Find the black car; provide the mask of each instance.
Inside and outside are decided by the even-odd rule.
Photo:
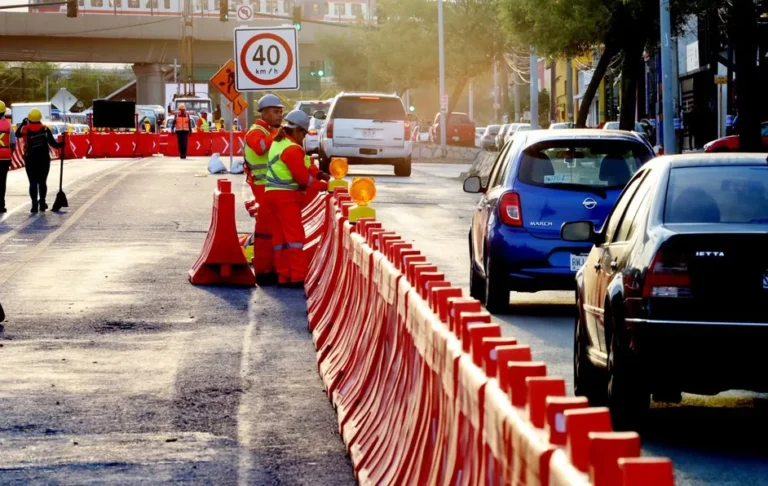
[[[567,241],[595,243],[585,263],[576,274],[577,315],[574,338],[574,377],[576,394],[587,396],[592,404],[606,404],[611,408],[617,428],[641,425],[652,394],[655,401],[679,402],[682,392],[711,395],[730,389],[768,391],[766,342],[768,337],[768,162],[765,155],[696,154],[658,158],[644,165],[630,180],[600,231],[587,221],[565,223],[560,236]]]

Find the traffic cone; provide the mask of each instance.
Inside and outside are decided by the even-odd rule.
[[[220,178],[217,182],[217,190],[214,194],[214,204],[211,223],[201,254],[189,273],[189,279],[192,284],[199,285],[230,285],[255,286],[255,276],[248,263],[241,247],[237,231],[235,217],[235,196],[231,190],[231,181]]]

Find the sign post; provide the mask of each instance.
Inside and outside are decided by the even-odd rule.
[[[237,91],[235,87],[235,65],[234,61],[230,59],[218,72],[214,74],[210,81],[229,101],[228,105],[238,99],[242,99]],[[234,105],[230,121],[230,168],[232,167],[234,156],[233,133],[234,117],[237,116],[234,112]]]

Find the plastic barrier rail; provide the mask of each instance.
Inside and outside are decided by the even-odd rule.
[[[68,134],[65,155],[65,159],[96,158],[118,158],[149,157],[155,155],[161,155],[178,157],[179,153],[176,135],[171,133],[110,133],[95,132],[87,134]],[[236,132],[231,143],[230,134],[226,132],[193,132],[189,134],[187,156],[209,156],[216,152],[223,156],[229,156],[232,149],[235,156],[242,156],[244,148],[244,132]]]
[[[673,484],[672,464],[668,459],[640,458],[640,439],[636,433],[613,432],[607,408],[591,408],[584,397],[565,397],[565,380],[547,376],[546,363],[535,361],[529,347],[510,337],[501,337],[501,330],[477,300],[466,297],[410,243],[374,220],[362,220],[351,226],[347,219],[351,201],[345,190],[338,189],[327,201],[323,234],[311,264],[306,286],[308,301],[308,323],[317,351],[317,367],[338,416],[339,430],[350,453],[356,476],[360,484],[425,485],[644,485],[665,486]]]

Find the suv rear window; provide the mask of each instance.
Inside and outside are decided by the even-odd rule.
[[[664,222],[669,224],[682,223],[735,223],[768,224],[768,199],[766,199],[766,187],[768,187],[768,167],[744,166],[711,166],[709,167],[678,167],[671,170],[667,191]]]
[[[303,112],[311,117],[317,111],[322,111],[327,112],[328,108],[330,107],[330,103],[300,103],[300,108]]]
[[[386,121],[405,121],[406,117],[404,106],[399,98],[388,97],[364,96],[358,96],[354,97],[344,97],[337,100],[332,113],[332,118],[337,119],[356,119]]]
[[[643,144],[629,141],[607,140],[554,140],[539,143],[529,147],[523,152],[518,177],[521,182],[532,185],[577,190],[585,188],[622,188],[645,162],[653,156]]]

